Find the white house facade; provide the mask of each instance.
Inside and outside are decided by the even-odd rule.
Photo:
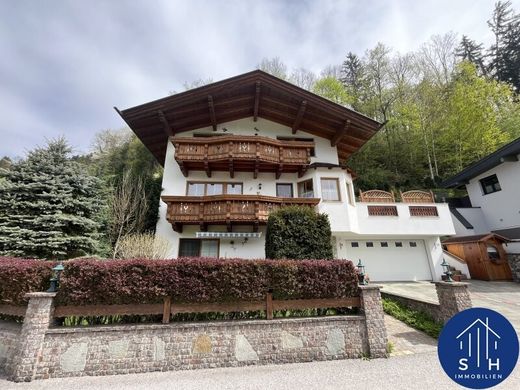
[[[442,184],[446,187],[451,188],[466,187],[470,203],[467,207],[452,207],[452,216],[457,236],[465,236],[490,233],[490,232],[498,234],[510,240],[504,249],[509,253],[516,254],[520,253],[520,138],[519,138],[473,164]]]
[[[334,257],[357,261],[361,259],[372,281],[440,280],[442,271],[443,252],[439,237],[455,233],[448,205],[435,202],[428,192],[414,191],[402,194],[400,202],[384,191],[367,191],[357,201],[353,173],[345,167],[344,161],[364,144],[380,127],[379,123],[260,71],[256,71],[119,112],[122,117],[164,166],[163,187],[156,234],[165,238],[171,243],[171,257],[186,256],[205,256],[225,258],[263,258],[267,218],[270,211],[288,204],[306,205],[330,216]]]

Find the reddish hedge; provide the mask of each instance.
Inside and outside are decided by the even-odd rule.
[[[49,288],[49,281],[52,275],[52,268],[55,264],[54,262],[32,259],[23,259],[8,257],[0,257],[0,303],[16,305],[23,305],[28,302],[23,296],[28,292],[35,292],[44,291]]]
[[[357,272],[351,261],[339,260],[260,260],[193,258],[181,258],[172,260],[149,260],[145,259],[123,260],[103,260],[85,259],[66,262],[56,303],[72,305],[105,304],[147,303],[160,301],[164,296],[171,296],[174,302],[221,302],[239,300],[254,300],[263,299],[267,291],[272,290],[275,298],[280,299],[349,297],[358,295]],[[10,294],[7,288],[0,297],[4,299],[4,294]]]

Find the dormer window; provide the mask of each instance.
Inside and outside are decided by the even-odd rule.
[[[484,178],[480,180],[481,187],[484,195],[490,194],[496,192],[501,191],[501,187],[500,185],[496,174],[492,175]]]

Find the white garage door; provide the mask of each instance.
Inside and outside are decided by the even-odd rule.
[[[432,280],[428,257],[422,240],[363,240],[355,241],[347,241],[347,258],[351,260],[356,264],[360,258],[365,268],[366,275],[369,275],[371,281],[407,281]]]

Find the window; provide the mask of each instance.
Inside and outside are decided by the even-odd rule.
[[[496,247],[492,245],[488,244],[487,243],[486,247],[488,258],[494,260],[500,259],[500,256],[498,251]]]
[[[179,257],[219,257],[219,240],[187,239],[180,239],[179,244]]]
[[[314,197],[313,183],[312,179],[310,179],[305,181],[297,183],[298,192],[298,196],[304,198],[310,198]]]
[[[276,196],[279,197],[292,198],[293,196],[293,185],[290,183],[277,183],[276,186]]]
[[[243,188],[243,183],[235,183],[213,182],[188,182],[186,192],[188,196],[201,196],[210,195],[233,194],[242,194]]]
[[[189,196],[204,196],[205,194],[205,183],[188,183],[187,194]]]
[[[497,177],[495,173],[494,175],[489,176],[480,180],[480,182],[482,189],[484,195],[496,192],[501,190],[501,186],[500,185]]]
[[[374,246],[373,242],[366,242],[366,247],[374,247]]]
[[[226,193],[229,194],[242,194],[243,190],[243,186],[242,183],[228,183],[226,187]]]
[[[352,183],[351,183],[347,181],[346,184],[346,189],[347,197],[349,204],[354,205],[354,199],[353,192]]]
[[[411,242],[409,243],[410,247],[417,247],[417,243],[415,242]]]
[[[325,201],[340,201],[339,186],[339,180],[336,178],[321,178],[321,185],[322,199]]]
[[[206,186],[206,195],[219,195],[224,193],[223,190],[223,184],[221,183],[207,183]]]
[[[380,243],[381,247],[388,247],[388,242],[382,242]]]
[[[351,242],[351,247],[359,247],[359,243],[357,242]]]
[[[395,242],[395,246],[398,247],[402,247],[403,246],[402,242]]]

